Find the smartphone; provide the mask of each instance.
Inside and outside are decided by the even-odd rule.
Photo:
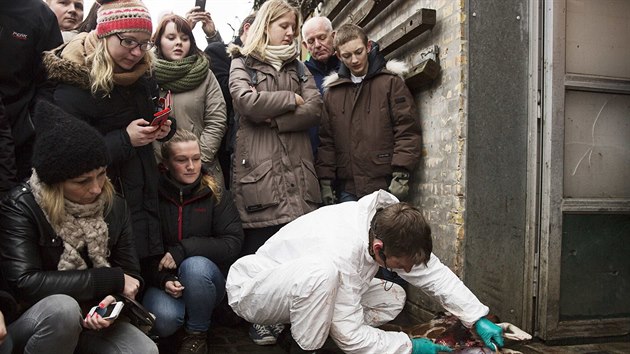
[[[168,119],[171,110],[170,108],[166,108],[154,114],[154,119],[151,121],[150,126],[159,127],[161,127]]]
[[[93,307],[88,314],[88,316],[92,316],[95,313],[99,314],[103,319],[109,320],[113,320],[117,318],[121,311],[124,305],[124,302],[116,302],[111,304],[105,308],[101,308],[98,306]]]
[[[207,0],[196,0],[195,2],[195,6],[197,6],[200,8],[196,11],[205,11],[206,1]]]

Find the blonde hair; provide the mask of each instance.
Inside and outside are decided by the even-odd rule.
[[[55,227],[60,227],[65,217],[65,211],[63,187],[63,182],[62,182],[51,185],[41,182],[41,191],[42,203],[41,207],[48,216],[51,224]],[[104,216],[108,214],[112,207],[114,198],[114,188],[109,178],[106,178],[99,197],[104,199],[105,205],[103,214]]]
[[[109,96],[114,87],[114,69],[115,63],[108,50],[106,42],[108,37],[98,39],[94,52],[88,56],[88,62],[91,62],[90,76],[91,88],[91,92],[94,96],[101,91],[103,97]],[[148,74],[150,74],[153,68],[153,64],[155,59],[153,51],[146,51],[142,60],[149,65]]]
[[[190,131],[183,129],[177,129],[176,133],[166,142],[162,143],[161,148],[162,164],[172,156],[172,145],[178,143],[189,142],[194,141],[200,149],[199,139],[195,134]],[[201,183],[199,188],[207,187],[211,190],[217,201],[220,201],[221,197],[221,190],[214,177],[202,173]]]
[[[296,28],[294,28],[295,35],[299,37],[299,30],[301,21],[301,17],[300,13],[296,7],[292,6],[285,0],[270,0],[265,2],[257,13],[255,19],[251,25],[245,42],[241,52],[245,56],[251,53],[256,53],[260,55],[264,58],[265,49],[269,43],[269,38],[267,32],[271,23],[277,20],[288,12],[292,12],[295,16],[296,20]]]

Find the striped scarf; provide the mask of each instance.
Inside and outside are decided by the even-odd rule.
[[[161,89],[169,90],[173,93],[185,92],[196,88],[207,78],[209,67],[209,63],[205,55],[191,55],[181,60],[175,61],[171,61],[163,59],[157,59],[155,69],[155,76]]]

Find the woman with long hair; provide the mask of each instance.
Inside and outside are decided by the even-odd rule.
[[[172,14],[163,17],[153,36],[157,57],[155,69],[155,75],[161,92],[161,96],[165,96],[167,92],[171,92],[172,110],[171,116],[177,119],[179,128],[191,131],[199,138],[201,147],[201,160],[208,172],[213,175],[221,187],[224,183],[222,171],[217,159],[217,153],[227,126],[226,117],[226,106],[219,83],[209,68],[209,61],[205,54],[198,48],[190,25],[186,19],[180,16]],[[156,156],[160,156],[160,144],[155,142]]]
[[[141,331],[127,322],[88,314],[92,307],[106,308],[116,301],[114,295],[121,294],[134,298],[142,285],[139,263],[135,251],[128,209],[123,199],[115,195],[113,186],[105,174],[109,156],[103,136],[93,128],[49,103],[42,100],[36,107],[34,117],[41,122],[34,148],[32,175],[28,181],[15,187],[0,204],[0,267],[11,294],[20,301],[22,313],[8,328],[15,352],[34,353],[66,353],[81,352],[102,353],[158,353],[157,346]]]
[[[150,125],[157,107],[158,94],[157,83],[151,75],[154,57],[150,50],[154,44],[150,41],[152,26],[148,9],[139,0],[118,0],[112,1],[100,0],[101,6],[98,11],[97,29],[88,33],[80,33],[68,43],[45,55],[44,60],[49,79],[57,83],[53,96],[56,103],[68,112],[92,125],[105,136],[111,161],[107,172],[116,189],[127,200],[131,213],[136,249],[140,258],[164,253],[159,235],[158,194],[157,188],[158,178],[157,165],[152,146],[153,141],[168,138],[174,131],[174,121],[167,120],[165,124],[157,126]]]
[[[240,253],[243,237],[242,226],[231,194],[217,183],[214,177],[205,173],[202,163],[202,154],[199,141],[194,132],[179,130],[172,138],[161,146],[163,163],[165,171],[160,178],[160,206],[162,237],[166,252],[143,264],[143,273],[149,285],[143,300],[144,304],[157,318],[154,331],[160,338],[174,334],[181,326],[186,327],[179,353],[207,353],[206,340],[212,314],[225,295],[225,273]]]
[[[313,158],[308,130],[319,123],[322,101],[312,76],[298,59],[298,47],[297,34],[300,27],[299,11],[284,0],[270,0],[263,4],[250,28],[243,48],[231,46],[232,61],[229,84],[235,110],[239,116],[236,134],[231,188],[243,223],[245,238],[242,255],[252,254],[285,224],[315,209],[321,201],[319,186],[313,163]],[[270,326],[254,325],[250,331],[250,336],[258,345],[275,344],[281,326]]]

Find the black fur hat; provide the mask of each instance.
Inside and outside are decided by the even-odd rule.
[[[72,116],[60,108],[45,100],[41,100],[36,104],[34,116],[37,130],[32,159],[32,165],[42,182],[51,185],[77,177],[100,167],[106,166],[109,162],[108,150],[102,135],[95,129],[84,122]]]

